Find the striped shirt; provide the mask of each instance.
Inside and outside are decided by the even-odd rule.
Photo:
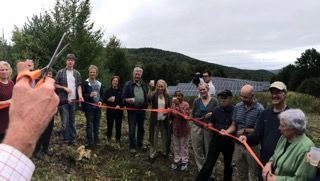
[[[232,118],[236,123],[237,125],[237,131],[240,130],[247,128],[254,128],[256,123],[260,116],[264,108],[257,100],[249,110],[246,109],[244,103],[242,102],[236,104]]]

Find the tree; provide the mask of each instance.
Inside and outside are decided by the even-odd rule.
[[[126,51],[125,49],[121,47],[121,43],[119,39],[116,39],[118,38],[114,35],[110,37],[105,49],[105,53],[106,63],[104,66],[105,69],[109,69],[110,72],[114,75],[118,75],[121,79],[122,82],[131,79],[132,76],[131,71],[132,73],[132,68],[129,63]]]
[[[103,48],[103,44],[101,40],[103,36],[103,32],[101,28],[97,30],[94,30],[94,22],[91,22],[90,18],[91,12],[90,4],[90,0],[56,0],[55,10],[51,12],[56,24],[60,31],[69,33],[68,34],[70,45],[69,51],[75,54],[77,62],[76,65],[78,69],[82,75],[87,75],[87,68],[92,64],[98,64],[98,58],[102,52]]]
[[[103,48],[102,39],[103,34],[101,29],[93,30],[94,26],[94,23],[90,21],[91,10],[90,7],[90,0],[56,0],[55,7],[50,12],[46,11],[39,15],[35,15],[20,29],[15,26],[12,39],[15,44],[14,45],[15,54],[14,55],[16,59],[22,59],[31,58],[36,60],[36,66],[43,67],[48,63],[60,40],[62,35],[66,32],[67,34],[63,43],[69,43],[70,44],[67,50],[60,59],[55,67],[56,68],[60,67],[65,67],[65,59],[64,55],[68,53],[74,53],[76,57],[76,67],[82,75],[88,75],[88,67],[92,64],[97,64],[99,58]]]
[[[294,66],[295,65],[290,64],[280,70],[278,74],[276,75],[275,80],[276,81],[281,81],[285,84],[288,85],[291,77],[291,74],[296,70],[298,69]]]
[[[313,49],[308,49],[304,52],[302,53],[300,59],[299,57],[295,63],[296,63],[296,67],[304,74],[301,75],[305,77],[303,78],[307,78],[320,77],[320,53],[315,50],[317,49],[311,48]]]

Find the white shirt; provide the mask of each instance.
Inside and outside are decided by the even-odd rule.
[[[35,166],[31,160],[26,156],[18,150],[13,147],[10,146],[5,144],[0,144],[0,180],[13,180],[17,181],[24,180],[31,180],[31,178],[35,168]]]
[[[71,70],[68,70],[66,71],[67,77],[68,88],[72,90],[72,92],[68,97],[69,100],[75,100],[76,98],[76,87],[75,78],[73,74],[73,70],[69,71]]]

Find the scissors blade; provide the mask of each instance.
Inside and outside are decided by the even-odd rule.
[[[67,33],[64,33],[54,53],[52,57],[51,58],[50,63],[49,61],[48,65],[41,69],[41,71],[44,77],[47,75],[45,75],[47,71],[47,70],[51,68],[56,62],[59,57],[60,57],[67,47],[68,47],[69,43],[63,47],[59,53],[57,55],[57,52],[59,49],[66,34]]]

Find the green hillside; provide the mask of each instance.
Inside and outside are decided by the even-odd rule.
[[[161,65],[165,64],[167,68],[173,66],[176,72],[181,72],[179,69],[182,69],[182,73],[183,72],[186,72],[187,76],[195,72],[206,70],[210,70],[214,76],[233,78],[246,79],[260,81],[269,81],[274,74],[272,72],[265,70],[245,70],[221,65],[212,63],[210,63],[195,59],[179,53],[167,51],[162,50],[153,48],[143,48],[133,49],[129,48],[127,49],[129,60],[132,64],[139,64],[146,65],[150,64],[157,65]]]

